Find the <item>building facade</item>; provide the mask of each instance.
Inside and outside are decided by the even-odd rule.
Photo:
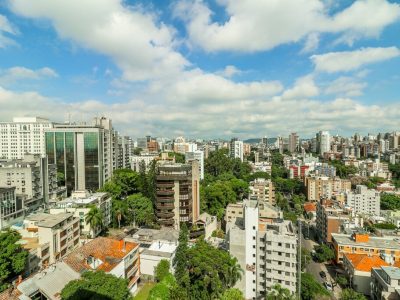
[[[242,162],[243,160],[244,151],[243,146],[243,141],[239,141],[239,140],[235,138],[233,139],[232,139],[229,145],[229,148],[230,156],[234,158],[239,158]]]
[[[193,223],[197,220],[200,213],[200,191],[199,193],[200,184],[199,165],[196,159],[189,164],[183,164],[173,163],[166,161],[160,161],[157,170],[157,187],[156,214],[158,223],[163,226],[170,226],[178,230],[181,222]]]
[[[267,180],[262,178],[258,178],[251,182],[250,183],[249,187],[250,191],[250,194],[249,192],[250,197],[254,197],[260,202],[267,203],[271,205],[275,205],[276,204],[275,197],[275,188],[273,183],[271,180]]]
[[[363,214],[376,216],[380,216],[380,193],[377,191],[372,189],[372,190],[368,189],[367,187],[362,185],[358,185],[355,191],[351,191],[346,193],[346,204],[353,209],[356,214]]]
[[[199,164],[199,169],[200,179],[203,180],[204,178],[204,152],[201,150],[195,150],[197,151],[190,152],[186,152],[185,155],[185,162],[188,163],[193,160],[197,160]]]
[[[318,201],[322,198],[330,198],[334,195],[346,192],[351,191],[351,181],[347,179],[343,179],[336,177],[334,178],[319,176],[317,177],[305,177],[305,183],[307,191],[307,197],[308,201]]]
[[[3,230],[18,222],[22,221],[24,216],[24,212],[25,212],[21,198],[17,198],[16,193],[16,187],[0,187],[0,230]]]
[[[15,117],[12,122],[0,122],[0,159],[21,159],[26,153],[43,155],[46,153],[45,148],[45,136],[44,131],[53,127],[53,123],[46,119],[38,117]]]

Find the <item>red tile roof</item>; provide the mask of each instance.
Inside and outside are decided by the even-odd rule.
[[[138,244],[131,242],[126,242],[123,240],[117,240],[110,238],[102,237],[98,237],[75,250],[64,259],[64,262],[70,266],[75,271],[80,273],[86,270],[93,270],[87,262],[88,257],[92,256],[93,258],[100,259],[103,263],[95,270],[102,270],[109,273],[114,267],[116,267],[129,252],[138,247]]]
[[[305,211],[308,212],[316,212],[316,205],[315,203],[307,202],[303,205]]]
[[[366,272],[371,272],[372,267],[373,268],[377,268],[383,266],[389,266],[389,264],[379,257],[377,256],[369,256],[365,254],[346,253],[348,254],[345,254],[346,258],[350,261],[353,266],[355,270]]]

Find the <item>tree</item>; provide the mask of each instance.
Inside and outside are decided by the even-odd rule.
[[[311,274],[307,273],[302,273],[301,278],[301,299],[304,300],[310,300],[319,299],[323,297],[321,296],[329,296],[329,293]]]
[[[155,285],[151,290],[149,294],[148,300],[183,300],[187,299],[187,296],[177,284],[176,280],[172,274],[168,273],[163,279],[163,280]]]
[[[142,150],[144,149],[138,147],[133,149],[133,154],[136,155],[140,155]]]
[[[232,172],[232,168],[233,164],[232,159],[228,156],[227,149],[219,149],[221,150],[214,151],[210,153],[208,158],[205,161],[204,165],[205,173],[209,174],[216,177],[224,173],[227,173]]]
[[[217,181],[203,188],[202,194],[203,198],[202,199],[204,203],[205,209],[209,214],[217,216],[218,219],[221,220],[225,212],[225,209],[228,203],[236,203],[237,196],[233,189],[231,184],[227,181]]]
[[[348,281],[346,277],[342,275],[338,276],[337,276],[336,280],[335,280],[337,284],[341,286],[342,287],[344,287],[348,285]]]
[[[367,298],[363,295],[357,292],[352,289],[346,289],[342,290],[339,300],[367,300]]]
[[[120,200],[113,200],[112,203],[112,207],[113,219],[117,221],[118,223],[118,228],[122,227],[121,226],[121,223],[122,221],[127,219],[128,212],[128,208],[125,202]]]
[[[180,153],[174,152],[169,152],[168,155],[170,157],[175,157],[175,162],[178,163],[185,163],[185,155]]]
[[[170,275],[170,264],[168,260],[164,259],[162,259],[158,264],[155,270],[155,277],[158,282],[162,281],[169,273]]]
[[[187,269],[189,274],[190,296],[191,299],[219,299],[225,291],[235,284],[237,280],[241,277],[241,271],[237,266],[233,268],[231,267],[237,265],[237,261],[226,251],[213,247],[203,240],[198,240],[196,244],[187,250]]]
[[[325,262],[331,260],[335,258],[335,254],[333,250],[331,248],[324,244],[320,245],[315,248],[316,253],[315,254],[316,259],[320,262]]]
[[[301,264],[302,270],[305,270],[307,266],[311,261],[311,253],[306,248],[302,247],[301,250],[301,259],[302,257]]]
[[[396,210],[400,209],[400,197],[392,194],[383,193],[382,195],[381,193],[380,203],[381,209],[386,210]]]
[[[267,293],[267,295],[266,300],[295,300],[295,296],[287,289],[278,284],[275,284],[272,288],[270,292]]]
[[[149,197],[150,197],[148,189],[149,187],[148,181],[147,179],[146,164],[144,160],[142,160],[139,164],[139,174],[138,181],[139,189],[144,196]]]
[[[225,283],[227,287],[231,288],[235,285],[237,281],[241,280],[242,276],[244,272],[239,263],[236,257],[231,258],[228,263],[228,268],[226,274]]]
[[[221,300],[242,300],[244,299],[244,295],[243,294],[239,289],[235,288],[229,288],[231,289],[227,289],[222,295]]]
[[[182,223],[180,229],[178,242],[178,246],[176,252],[173,262],[175,269],[175,277],[179,286],[183,287],[187,292],[189,288],[189,277],[187,257],[187,253],[189,249],[188,246],[188,236],[189,234],[188,229],[185,223]]]
[[[127,197],[126,202],[127,202],[128,210],[134,214],[132,216],[128,219],[133,221],[139,225],[148,225],[152,223],[154,219],[154,212],[153,205],[152,201],[148,198],[139,193],[140,194],[135,194]]]
[[[61,172],[57,172],[57,180],[58,186],[65,186],[65,177],[64,173]]]
[[[13,230],[8,230],[0,233],[0,292],[6,290],[10,284],[10,281],[18,275],[23,271],[26,265],[28,254],[28,252],[22,248],[18,242],[21,237],[19,233]]]
[[[130,169],[119,169],[115,170],[111,179],[109,182],[105,183],[101,191],[110,193],[113,197],[113,199],[118,199],[120,200],[125,198],[129,195],[140,192],[139,179],[138,181],[139,176],[138,173]]]
[[[130,299],[131,297],[128,287],[128,281],[124,279],[115,277],[114,275],[108,274],[102,271],[93,272],[89,271],[83,273],[80,279],[71,281],[65,286],[61,292],[61,300],[83,300],[87,299],[112,300],[121,300]]]
[[[90,225],[90,229],[92,230],[94,239],[96,232],[99,227],[102,228],[103,226],[103,222],[104,218],[103,213],[98,207],[93,205],[90,209],[88,213],[85,218],[85,222]]]

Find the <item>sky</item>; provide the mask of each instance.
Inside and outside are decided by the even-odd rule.
[[[310,137],[320,130],[328,130],[333,134],[349,135],[358,132],[364,134],[400,130],[400,1],[370,0],[170,0],[84,0],[1,0],[0,5],[0,121],[11,121],[13,116],[42,116],[58,122],[71,121],[89,121],[96,116],[105,116],[112,119],[115,128],[123,134],[138,137],[149,135],[161,137],[185,136],[191,138],[248,138],[279,135],[286,136],[291,132],[297,132],[302,137]]]

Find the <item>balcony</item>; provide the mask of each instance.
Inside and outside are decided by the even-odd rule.
[[[173,213],[175,212],[156,212],[157,217],[162,218],[173,218],[175,214]]]
[[[157,209],[160,210],[169,210],[167,209],[171,210],[175,208],[174,204],[172,203],[162,203],[164,204],[157,203],[156,206]]]
[[[175,223],[174,219],[159,219],[158,222],[161,225],[167,226],[171,226]]]
[[[174,182],[157,182],[157,187],[160,188],[173,188],[174,186]]]
[[[166,196],[170,195],[173,196],[175,192],[173,191],[175,190],[169,189],[171,190],[167,190],[163,189],[165,190],[157,190],[157,195],[164,196],[164,195]]]

